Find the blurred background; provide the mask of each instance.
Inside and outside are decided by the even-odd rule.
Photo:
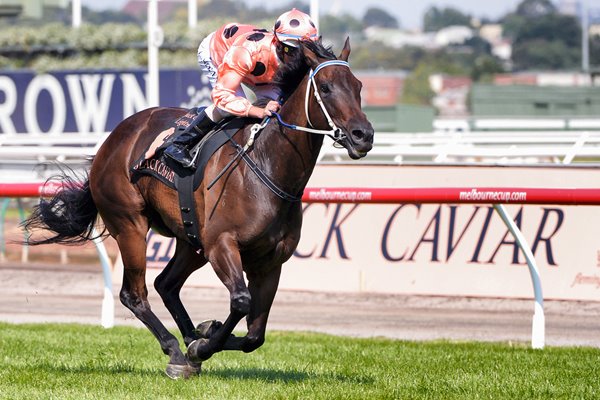
[[[467,0],[412,2],[391,1],[321,0],[317,8],[319,28],[325,42],[338,51],[347,35],[352,39],[352,68],[364,83],[363,99],[365,108],[379,131],[433,131],[435,118],[446,117],[511,116],[596,116],[600,108],[600,96],[593,91],[600,65],[600,0],[533,0],[490,2]],[[0,68],[5,70],[22,69],[44,72],[86,69],[117,69],[146,68],[148,62],[147,39],[147,1],[125,0],[96,1],[76,0],[77,4],[66,0],[0,0]],[[197,21],[190,22],[189,6],[186,1],[158,1],[158,20],[164,36],[159,53],[160,68],[190,69],[197,75],[196,48],[203,37],[225,22],[237,21],[270,28],[278,15],[292,7],[311,13],[309,1],[274,2],[268,5],[258,0],[197,0],[196,7]],[[160,98],[161,105],[191,105],[206,98],[206,93],[196,93],[185,98]],[[123,116],[118,116],[101,128],[108,130]],[[75,17],[73,6],[81,7],[81,16]]]

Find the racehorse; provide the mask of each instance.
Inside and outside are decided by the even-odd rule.
[[[222,350],[254,351],[264,343],[268,315],[277,290],[283,263],[291,257],[299,242],[302,220],[301,195],[315,167],[325,134],[345,148],[352,159],[363,158],[372,147],[374,132],[371,124],[361,109],[361,83],[352,73],[348,63],[350,46],[348,38],[338,59],[322,42],[303,41],[287,63],[280,67],[276,79],[284,98],[279,114],[265,121],[259,135],[250,124],[238,130],[233,137],[243,142],[256,137],[245,156],[253,161],[254,169],[242,157],[232,164],[232,147],[224,144],[211,158],[205,168],[203,181],[194,193],[197,220],[200,225],[201,252],[189,242],[183,225],[177,192],[148,175],[132,181],[130,166],[168,125],[187,112],[183,109],[157,107],[138,112],[121,122],[111,133],[99,149],[83,182],[70,180],[65,172],[62,188],[50,200],[42,200],[25,224],[25,229],[44,228],[54,233],[52,237],[34,240],[30,244],[62,243],[77,244],[93,239],[98,215],[102,218],[106,230],[116,241],[122,257],[124,272],[120,300],[156,337],[164,353],[169,356],[166,372],[172,378],[187,377],[200,373],[201,362]],[[209,262],[230,294],[230,312],[224,322],[208,321],[196,328],[180,300],[180,291],[189,275]],[[147,298],[146,273],[146,236],[150,228],[177,241],[175,254],[153,283],[181,332],[187,352],[182,352],[179,343],[153,312]],[[232,331],[244,316],[247,320],[247,335],[242,337],[233,336]]]

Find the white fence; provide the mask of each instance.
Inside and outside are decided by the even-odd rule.
[[[577,130],[596,130],[600,129],[600,119],[577,116],[578,117],[539,117],[535,118],[521,117],[506,117],[502,118],[488,117],[458,118],[438,118],[434,120],[433,125],[434,130],[439,131],[467,131],[490,130]]]
[[[75,169],[86,168],[89,164],[89,159],[95,155],[99,147],[107,137],[108,133],[94,134],[71,133],[53,134],[32,133],[28,134],[0,134],[0,179],[4,182],[27,182],[43,180],[56,171],[56,166],[52,163],[59,162],[66,164]]]
[[[462,163],[523,164],[587,162],[600,160],[600,131],[469,131],[463,132],[455,131],[453,132],[416,133],[375,133],[375,147],[364,161],[370,163],[380,162],[387,163]],[[320,162],[339,162],[348,160],[346,149],[336,148],[326,142],[321,154]]]
[[[401,164],[424,163],[471,164],[568,164],[576,162],[600,162],[600,130],[588,131],[542,131],[450,131],[427,133],[376,133],[374,147],[367,157],[359,162],[370,163],[390,163]],[[56,171],[51,162],[62,162],[76,169],[87,167],[89,159],[93,156],[108,134],[82,134],[78,133],[46,134],[0,134],[0,180],[12,182],[38,181],[47,177]],[[325,163],[351,162],[345,149],[334,147],[332,142],[327,139],[320,154],[320,162]]]

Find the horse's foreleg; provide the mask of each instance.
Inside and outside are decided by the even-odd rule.
[[[265,340],[265,335],[268,317],[278,287],[281,270],[281,264],[266,274],[258,276],[248,276],[250,294],[252,299],[251,308],[247,318],[248,334],[244,337],[230,337],[225,344],[224,350],[241,350],[245,352],[251,352],[262,346]]]
[[[199,335],[195,331],[193,323],[180,298],[180,292],[183,285],[191,273],[203,266],[207,261],[204,257],[200,256],[185,242],[178,240],[176,250],[174,256],[156,279],[154,284],[157,291],[163,300],[165,306],[171,314],[181,332],[186,346],[195,340],[199,339]]]
[[[120,300],[152,332],[159,342],[162,350],[170,359],[167,369],[167,373],[171,378],[188,377],[200,371],[198,366],[190,365],[179,347],[179,343],[175,336],[171,334],[153,312],[147,299],[147,288],[145,282],[146,260],[146,244],[144,235],[138,232],[128,235],[123,233],[116,236],[123,262],[124,272],[122,288],[120,294]]]
[[[223,350],[225,343],[240,320],[249,313],[251,296],[244,279],[240,253],[236,242],[232,236],[228,234],[222,234],[218,241],[211,249],[208,258],[216,273],[219,278],[230,292],[230,314],[221,326],[207,339],[200,339],[193,342],[188,346],[188,355],[191,359],[206,360],[215,353]]]

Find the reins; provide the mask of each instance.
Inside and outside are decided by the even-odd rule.
[[[349,63],[341,60],[329,60],[318,65],[314,70],[310,70],[306,88],[305,103],[305,113],[309,127],[305,127],[287,123],[282,118],[280,114],[276,112],[271,112],[281,126],[291,129],[328,136],[336,143],[346,137],[340,128],[335,125],[319,93],[314,77],[320,70],[328,66],[344,66],[349,68]],[[302,194],[296,196],[289,194],[277,186],[267,175],[262,172],[258,166],[247,154],[248,149],[253,145],[256,134],[265,128],[270,121],[272,117],[265,117],[261,123],[254,124],[251,128],[251,134],[246,144],[242,147],[231,138],[229,139],[233,146],[236,148],[237,152],[233,158],[217,176],[212,181],[207,187],[208,191],[238,159],[242,158],[257,176],[272,192],[285,201],[294,202],[301,201]],[[314,129],[309,116],[309,105],[311,84],[313,88],[313,93],[316,100],[327,120],[331,130]]]
[[[264,128],[268,122],[267,118],[260,124],[252,125],[250,138],[243,147],[236,142],[233,137],[229,137],[229,140],[232,145],[237,151],[234,156],[223,169],[212,181],[207,187],[209,191],[214,185],[239,158],[243,159],[251,170],[256,174],[260,181],[272,191],[277,196],[286,201],[293,202],[301,202],[302,194],[296,196],[288,193],[277,186],[258,166],[248,155],[247,150],[252,146],[256,134]]]

